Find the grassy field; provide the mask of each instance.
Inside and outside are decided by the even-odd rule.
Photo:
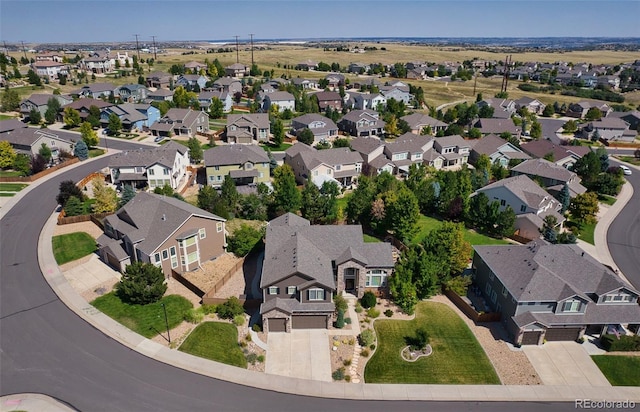
[[[464,238],[472,245],[498,245],[507,244],[510,243],[502,239],[496,239],[476,232],[472,230],[466,229],[464,232]],[[418,222],[419,231],[414,237],[412,243],[418,242],[432,230],[440,226],[441,221],[432,217],[421,215],[420,219]]]
[[[56,261],[59,265],[79,259],[92,253],[96,250],[96,244],[95,239],[85,232],[76,232],[63,235],[55,236],[52,238],[53,250]]]
[[[146,305],[130,305],[123,302],[116,296],[115,292],[111,292],[96,299],[91,303],[94,307],[133,331],[147,338],[151,338],[159,334],[166,335],[166,327],[163,308],[160,304],[165,304],[166,308],[168,324],[170,329],[178,325],[183,321],[184,313],[193,306],[190,301],[181,296],[175,295],[164,296],[159,302]]]
[[[640,386],[640,357],[636,356],[598,355],[594,355],[592,359],[612,385],[617,386]]]
[[[0,183],[0,191],[5,192],[18,192],[28,186],[27,184],[17,183]]]
[[[179,348],[180,351],[204,358],[234,366],[245,368],[247,367],[247,361],[241,349],[238,344],[238,336],[237,329],[233,324],[218,322],[205,322],[195,328]]]
[[[416,316],[414,320],[407,321],[393,320],[378,320],[374,324],[378,340],[376,351],[365,367],[365,383],[451,384],[500,384],[500,380],[483,350],[473,334],[460,317],[444,304],[432,302],[421,302],[416,307]],[[406,338],[414,337],[418,327],[423,327],[427,330],[433,350],[432,355],[413,362],[404,361],[400,355],[400,351],[407,346]]]

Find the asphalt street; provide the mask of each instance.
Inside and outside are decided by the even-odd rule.
[[[44,279],[38,264],[36,247],[40,230],[56,206],[55,199],[60,181],[70,179],[76,181],[108,164],[105,158],[75,168],[45,182],[25,196],[0,222],[0,395],[29,392],[49,395],[81,411],[194,411],[205,410],[228,411],[274,411],[303,410],[307,412],[333,410],[376,411],[456,411],[460,410],[505,411],[517,408],[521,411],[556,410],[573,410],[574,404],[532,402],[515,404],[496,402],[424,402],[402,401],[357,401],[317,398],[271,392],[221,381],[182,370],[144,356],[120,344],[83,321],[60,301]],[[128,143],[109,140],[109,148],[135,147]],[[637,230],[633,244],[639,245]],[[628,228],[628,223],[617,222],[623,227]]]

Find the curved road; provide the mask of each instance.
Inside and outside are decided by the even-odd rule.
[[[202,410],[231,411],[272,411],[295,410],[315,411],[338,410],[368,411],[483,410],[512,410],[515,405],[499,402],[467,402],[357,401],[317,398],[271,392],[230,383],[202,376],[161,363],[131,350],[98,331],[67,308],[58,298],[44,279],[38,264],[36,247],[40,230],[54,208],[59,182],[68,179],[77,180],[108,164],[106,158],[79,166],[45,182],[25,196],[0,222],[0,395],[31,392],[49,395],[81,411],[198,411]],[[525,411],[574,409],[571,403],[518,403],[517,409]],[[108,141],[111,148],[122,148],[133,145]]]

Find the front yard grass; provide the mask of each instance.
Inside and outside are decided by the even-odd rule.
[[[20,172],[21,171],[9,170],[0,170],[0,177],[20,177],[24,176],[24,173]]]
[[[243,368],[247,368],[247,361],[241,349],[238,344],[238,338],[237,327],[230,323],[216,322],[204,322],[195,328],[179,348],[180,351],[204,358],[234,366]]]
[[[56,261],[59,265],[79,259],[92,253],[96,250],[96,243],[93,237],[91,237],[87,232],[76,232],[52,237],[53,250]]]
[[[106,150],[98,148],[94,148],[89,150],[89,158],[92,158],[97,157],[104,154],[106,151]]]
[[[640,158],[637,158],[633,156],[622,156],[616,155],[615,157],[621,160],[622,161],[638,166],[640,166]]]
[[[266,151],[267,147],[271,152],[278,152],[285,151],[293,145],[289,143],[282,143],[279,145],[274,145],[270,143],[266,143],[268,144],[260,144],[260,146]]]
[[[0,183],[0,191],[5,192],[18,192],[28,186],[27,184],[17,183]]]
[[[151,338],[159,334],[166,335],[166,327],[163,308],[161,304],[165,304],[169,329],[173,328],[180,324],[184,319],[184,313],[193,307],[192,303],[184,297],[176,295],[169,295],[164,297],[159,301],[151,304],[143,305],[132,305],[122,302],[115,292],[111,292],[94,300],[91,304],[96,308],[129,329],[147,338]]]
[[[636,356],[599,355],[595,355],[591,357],[601,371],[613,386],[640,386],[640,357]]]
[[[500,381],[487,356],[471,331],[460,317],[451,309],[444,304],[433,302],[421,302],[416,307],[416,318],[410,321],[400,320],[379,320],[374,323],[378,345],[375,353],[365,366],[365,383],[449,384],[500,384]],[[418,326],[427,329],[433,351],[432,355],[413,362],[404,361],[399,352],[407,346],[406,337],[415,337]]]
[[[598,194],[598,201],[603,203],[609,206],[611,206],[615,203],[617,199],[615,197],[603,194]]]
[[[588,224],[586,223],[579,223],[571,220],[567,220],[566,225],[569,229],[574,227],[578,229],[577,238],[593,245],[595,245],[594,236],[595,229],[597,222]]]

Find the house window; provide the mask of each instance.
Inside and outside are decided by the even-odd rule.
[[[161,257],[160,253],[155,253],[154,258],[154,260],[156,264],[161,263]]]
[[[579,300],[569,300],[564,302],[562,308],[562,312],[579,312],[582,304]]]
[[[165,175],[169,175],[169,170],[168,168],[164,168],[163,170],[163,174]]]
[[[341,169],[341,165],[335,165],[335,169],[336,171],[340,171]]]
[[[221,222],[217,222],[216,227],[216,231],[219,232],[217,233],[222,232],[223,228],[223,223]]]
[[[259,178],[263,178],[264,177],[264,173],[263,172],[259,172]]]
[[[270,286],[268,289],[268,294],[271,295],[277,295],[279,291],[279,288],[275,286]]]
[[[169,255],[167,249],[166,249],[162,251],[162,260],[167,260]]]
[[[493,272],[491,270],[489,273],[489,278],[492,282],[494,280],[495,276]]]
[[[137,173],[141,173],[143,172],[143,168],[141,167],[135,167],[135,172]]]
[[[148,172],[149,175],[154,175],[155,173],[154,169],[149,169]]]
[[[199,232],[199,238],[202,239],[206,238],[206,232],[204,228],[200,228],[202,229],[199,229],[198,234]]]
[[[297,287],[295,286],[288,286],[287,289],[287,294],[292,295],[294,295],[296,293],[297,289]]]
[[[502,290],[502,294],[505,298],[508,294],[508,291],[505,286],[503,286]]]
[[[365,286],[370,287],[380,287],[386,285],[386,272],[382,270],[371,270],[366,272],[366,277]]]
[[[321,301],[325,299],[325,291],[322,289],[317,289],[310,289],[308,292],[309,300],[312,301]]]
[[[314,170],[313,173],[314,176],[318,176],[318,170]]]
[[[222,181],[222,176],[220,175],[217,176],[217,181]]]
[[[506,204],[506,200],[502,199],[500,201],[500,205],[503,206],[507,205]]]
[[[220,169],[220,166],[214,166],[214,170],[217,171],[221,170]]]
[[[169,250],[169,252],[171,260],[171,267],[172,269],[177,267],[178,265],[178,263],[176,251],[176,247],[174,246],[172,246]]]
[[[525,212],[527,207],[525,206],[527,205],[521,205],[520,211],[523,212]]]
[[[332,173],[331,169],[327,169],[326,175],[327,173],[327,175],[331,175]]]

